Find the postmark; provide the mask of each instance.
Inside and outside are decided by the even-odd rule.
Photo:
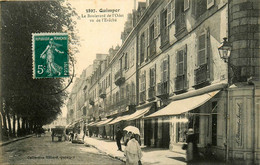
[[[69,77],[69,64],[68,43],[68,37],[67,33],[34,33],[33,32],[32,37],[33,65],[33,77],[34,79],[45,78],[58,78]]]

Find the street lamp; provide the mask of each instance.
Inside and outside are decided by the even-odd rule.
[[[227,42],[227,38],[225,37],[222,39],[224,40],[218,48],[219,54],[221,59],[223,59],[226,63],[227,61],[228,63],[229,59],[231,52],[231,44],[228,40]]]
[[[229,59],[230,58],[231,50],[231,44],[228,40],[227,42],[227,37],[224,37],[223,40],[224,40],[218,48],[219,54],[221,59],[223,59],[225,63],[226,62],[228,66],[228,70],[229,70],[229,66],[230,67],[232,71],[234,67],[235,68],[231,63]],[[226,112],[226,146],[226,160],[228,163],[229,151],[229,145],[228,141],[229,135],[228,131],[229,125],[229,111],[228,113],[229,105],[229,90],[227,90],[227,97]],[[230,85],[232,81],[228,77],[228,85]]]

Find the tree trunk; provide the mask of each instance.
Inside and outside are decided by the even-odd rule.
[[[7,109],[6,114],[6,115],[8,123],[8,130],[9,136],[12,136],[12,132],[11,121],[9,111],[7,106],[6,111]]]
[[[17,115],[13,114],[13,137],[16,137],[16,116]]]
[[[3,123],[3,128],[2,132],[3,130],[3,135],[6,135],[7,131],[6,133],[7,129],[7,122],[6,124],[7,120],[6,122],[6,116],[2,108],[1,110]]]
[[[26,134],[29,134],[29,124],[27,118],[25,121],[26,130]]]
[[[21,128],[20,121],[20,117],[21,116],[17,115],[17,136],[20,136],[21,134]]]
[[[24,136],[26,132],[25,125],[25,118],[22,118],[22,131],[21,135]]]

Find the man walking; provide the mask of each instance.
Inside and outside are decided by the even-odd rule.
[[[118,150],[122,151],[121,144],[121,139],[123,135],[121,129],[120,131],[120,127],[117,127],[116,137],[117,147],[118,145]]]

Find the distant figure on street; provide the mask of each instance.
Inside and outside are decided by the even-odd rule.
[[[55,135],[54,130],[52,130],[52,141],[54,141],[54,137]]]
[[[70,132],[70,140],[73,141],[74,139],[74,133],[72,132]]]
[[[117,127],[116,137],[117,147],[118,145],[118,150],[122,151],[121,144],[121,139],[123,135],[122,130],[121,132],[120,127]]]
[[[86,128],[87,130],[86,125],[86,123],[84,121],[83,132],[83,138],[82,138],[84,142],[84,138],[86,134]]]
[[[194,130],[191,128],[190,128],[187,133],[187,139],[186,141],[188,146],[187,147],[186,154],[186,158],[188,163],[193,162],[197,160],[198,160],[199,154],[198,155],[197,139],[196,135],[194,134]]]
[[[128,142],[124,152],[126,157],[126,165],[136,165],[141,164],[141,159],[143,155],[142,154],[141,148],[138,141],[135,139],[135,135],[130,132],[129,135],[130,133],[130,140]]]

